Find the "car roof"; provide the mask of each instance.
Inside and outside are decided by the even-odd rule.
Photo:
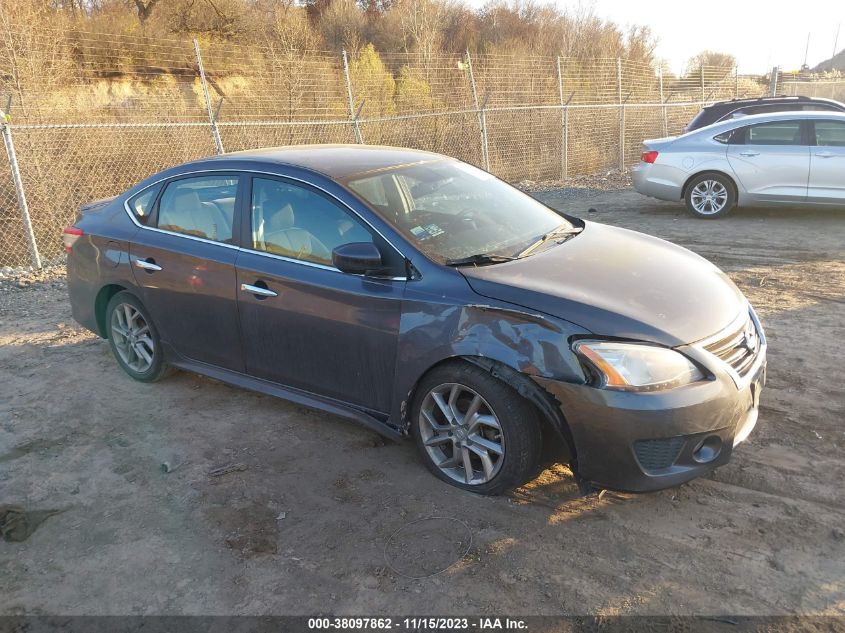
[[[718,102],[705,106],[703,110],[744,107],[752,105],[763,105],[770,104],[775,105],[793,103],[819,103],[832,104],[838,106],[843,106],[843,104],[835,100],[827,98],[803,96],[777,96],[775,97],[764,97],[736,99]]]
[[[341,180],[354,176],[395,167],[452,159],[436,153],[413,149],[383,146],[350,144],[315,144],[254,149],[223,154],[192,162],[190,165],[206,164],[221,160],[253,161],[257,163],[276,163],[282,165],[297,167],[320,173],[336,180]]]
[[[825,111],[790,111],[786,112],[779,112],[749,115],[714,123],[710,125],[696,129],[689,133],[690,136],[703,132],[717,134],[722,131],[757,123],[770,121],[787,120],[831,119],[845,121],[845,112]]]

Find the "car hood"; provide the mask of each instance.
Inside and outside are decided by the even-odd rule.
[[[475,293],[561,318],[600,335],[648,341],[670,346],[691,343],[709,336],[728,326],[747,305],[746,299],[729,278],[713,264],[688,250],[657,238],[632,231],[587,221],[584,231],[565,242],[531,256],[503,264],[460,268]]]

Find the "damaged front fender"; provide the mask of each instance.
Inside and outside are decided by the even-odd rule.
[[[566,321],[517,308],[509,304],[495,303],[456,305],[444,299],[433,301],[428,297],[423,300],[406,299],[401,319],[397,358],[396,391],[397,396],[391,418],[400,422],[403,429],[408,427],[408,413],[417,383],[428,370],[447,359],[464,358],[488,370],[534,402],[547,417],[561,414],[532,377],[537,377],[581,384],[586,380],[578,360],[571,351],[568,342],[572,335],[590,333],[582,328]],[[562,419],[553,420],[556,427],[566,427]]]

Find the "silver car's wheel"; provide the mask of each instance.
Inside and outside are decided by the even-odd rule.
[[[693,188],[691,196],[692,205],[697,212],[703,215],[712,215],[720,212],[725,208],[729,197],[727,189],[721,182],[712,179],[708,179],[699,183]]]
[[[152,365],[155,352],[155,344],[152,338],[149,326],[140,311],[128,303],[121,303],[113,308],[111,320],[111,332],[114,342],[115,349],[123,362],[132,370],[141,374],[147,372]]]
[[[425,397],[421,406],[418,420],[420,435],[425,449],[433,463],[449,478],[468,485],[484,484],[492,480],[500,470],[505,456],[505,443],[498,417],[482,396],[468,386],[456,383],[445,383],[431,389]]]
[[[727,214],[736,205],[736,190],[734,185],[727,176],[713,172],[697,175],[687,186],[685,196],[687,209],[690,213],[699,218],[710,219],[721,217]]]

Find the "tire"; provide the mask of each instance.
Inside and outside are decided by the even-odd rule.
[[[171,373],[171,368],[163,360],[163,350],[157,330],[141,301],[128,291],[122,291],[115,294],[110,300],[106,309],[106,330],[112,352],[121,368],[133,379],[143,382],[154,382]]]
[[[736,205],[737,197],[735,185],[729,178],[719,173],[712,172],[697,175],[687,185],[685,196],[686,208],[695,217],[705,219],[713,219],[723,217],[729,213]]]
[[[417,388],[411,410],[411,432],[427,468],[439,479],[457,487],[484,495],[496,495],[526,483],[536,474],[542,453],[542,431],[539,413],[533,405],[510,387],[480,368],[465,362],[454,362],[437,367],[424,377]],[[477,411],[472,424],[466,417],[472,407]],[[469,468],[465,458],[469,454]]]

